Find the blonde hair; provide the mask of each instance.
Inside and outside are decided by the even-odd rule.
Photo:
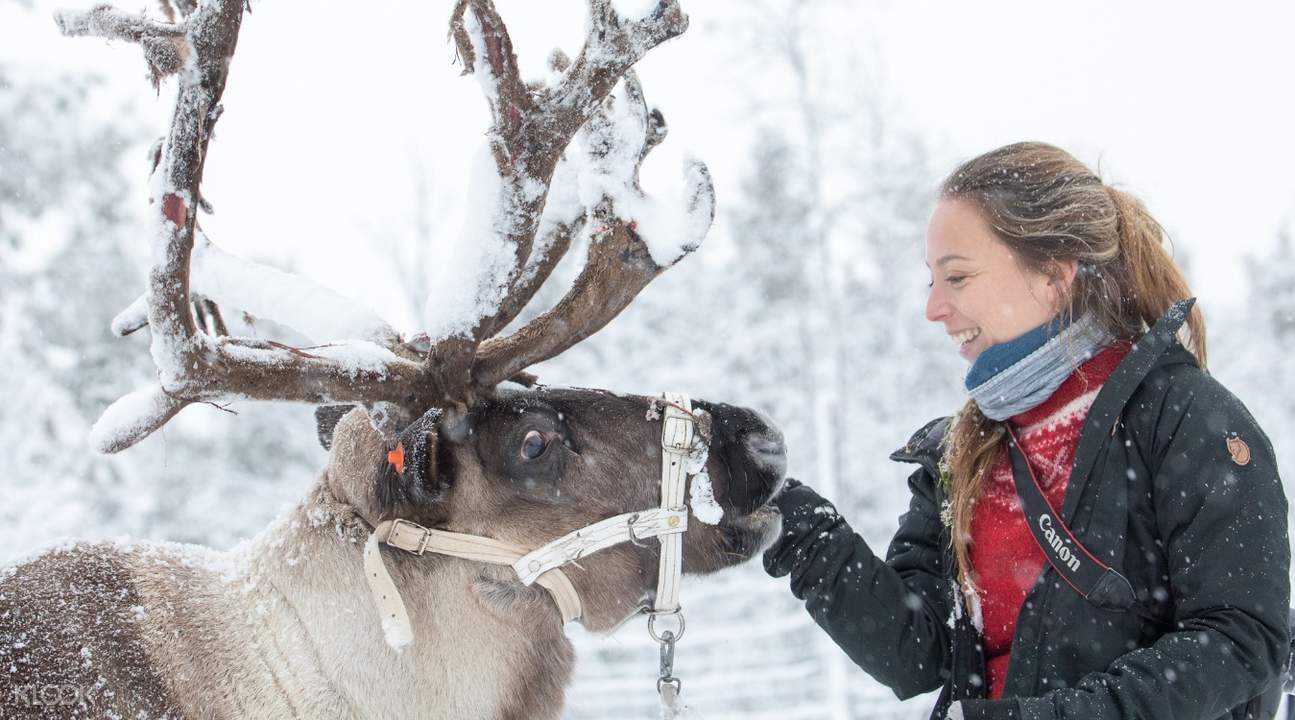
[[[940,199],[972,202],[991,227],[997,239],[1008,246],[1024,269],[1055,275],[1058,261],[1076,261],[1079,268],[1061,310],[1071,316],[1090,315],[1115,338],[1131,339],[1146,331],[1171,305],[1192,295],[1185,277],[1163,245],[1165,232],[1137,198],[1106,184],[1084,164],[1060,148],[1035,141],[1006,145],[965,162],[942,183]],[[975,500],[979,498],[995,458],[1004,446],[1006,426],[985,416],[971,399],[955,417],[945,442],[943,463],[948,472],[952,546],[959,579],[966,594],[976,586],[970,560],[970,532]],[[1194,307],[1187,319],[1184,342],[1204,368],[1206,361],[1206,332],[1201,311]]]

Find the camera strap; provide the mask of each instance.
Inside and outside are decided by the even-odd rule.
[[[1052,567],[1072,588],[1091,603],[1102,609],[1123,611],[1132,609],[1135,602],[1132,586],[1126,578],[1092,554],[1074,535],[1049,503],[1033,471],[1020,448],[1014,432],[1008,427],[1008,440],[1014,481],[1029,530]]]

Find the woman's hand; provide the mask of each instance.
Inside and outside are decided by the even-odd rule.
[[[839,517],[835,508],[810,487],[793,478],[788,478],[781,492],[770,501],[782,516],[782,529],[778,540],[765,552],[763,560],[766,572],[775,577],[783,577],[791,572],[803,550],[798,542],[801,537],[824,520],[836,521]]]

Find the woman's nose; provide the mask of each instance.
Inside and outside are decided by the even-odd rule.
[[[933,322],[940,322],[949,316],[951,309],[943,294],[939,288],[933,285],[928,294],[925,313],[926,319]]]

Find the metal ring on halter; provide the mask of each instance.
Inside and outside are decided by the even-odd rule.
[[[672,642],[676,642],[682,638],[686,627],[684,618],[681,607],[670,611],[650,611],[648,614],[648,628],[650,636],[659,643]],[[662,616],[672,616],[676,618],[678,622],[678,627],[677,632],[674,632],[673,637],[668,639],[663,638],[662,634],[657,633],[655,625],[657,618]]]
[[[640,515],[639,513],[635,513],[627,519],[627,528],[630,542],[636,546],[646,548],[650,546],[642,541],[643,540],[636,535],[634,525],[639,519]]]

